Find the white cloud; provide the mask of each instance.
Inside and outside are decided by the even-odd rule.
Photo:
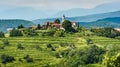
[[[78,8],[92,8],[98,5],[105,3],[120,1],[118,0],[1,0],[0,2],[0,6],[8,6],[21,7],[21,6],[24,7],[28,7],[39,8],[54,9],[63,9]]]

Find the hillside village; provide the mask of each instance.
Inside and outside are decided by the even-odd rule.
[[[49,22],[44,22],[44,23],[41,27],[44,29],[48,28],[46,27],[48,26],[52,28],[60,29],[64,30],[64,28],[62,26],[62,22],[65,22],[63,21],[67,20],[64,14],[62,17],[62,21],[58,20],[60,19],[57,19],[53,22],[47,21]],[[77,25],[77,23],[76,22],[72,22],[71,20],[72,27],[74,27],[74,29]],[[32,26],[32,28],[36,29],[38,27],[36,26]]]

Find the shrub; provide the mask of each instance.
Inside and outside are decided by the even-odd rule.
[[[104,60],[103,61],[104,64],[108,67],[120,67],[120,53],[117,54],[117,55],[110,57],[106,55]]]
[[[86,39],[87,45],[92,44],[93,44],[93,43],[91,39],[87,39],[87,41]]]
[[[22,60],[23,59],[19,58],[19,61],[22,62]]]
[[[120,35],[120,32],[117,31],[113,28],[100,28],[98,29],[91,29],[91,31],[95,33],[95,34],[99,36],[103,36],[111,38],[114,38]]]
[[[52,51],[56,51],[55,48],[52,47],[51,49]]]
[[[59,53],[57,53],[55,54],[56,58],[61,58]]]
[[[8,40],[6,38],[4,41],[3,39],[3,44],[7,46],[10,45]]]
[[[63,47],[70,45],[67,43],[62,43],[61,41],[60,46]]]
[[[33,59],[29,57],[31,56],[27,55],[23,58],[29,63],[29,62],[33,62]]]
[[[34,47],[38,50],[42,50],[42,48],[38,45],[37,45]]]
[[[14,29],[10,31],[10,37],[19,36],[23,36],[23,35],[22,31],[15,29]]]
[[[65,36],[63,31],[56,31],[54,35],[56,37],[64,37]]]
[[[103,56],[103,55],[105,52],[105,50],[104,49],[99,47],[95,45],[90,45],[90,46],[83,49],[76,49],[69,51],[66,55],[67,58],[65,62],[64,63],[69,67],[78,67],[80,65],[93,64],[97,63],[100,62],[98,63],[102,62]]]
[[[42,31],[42,36],[53,36],[55,32],[54,30],[49,30],[51,31],[43,32]]]
[[[4,49],[5,46],[0,46],[0,49]]]
[[[0,32],[0,37],[5,37],[3,32]]]
[[[51,48],[53,46],[51,44],[47,44],[47,48]]]
[[[33,29],[26,29],[22,31],[24,32],[23,33],[27,36],[37,36],[39,34]]]
[[[1,55],[2,63],[5,64],[11,62],[15,60],[14,57],[4,54]]]
[[[24,47],[19,43],[18,42],[17,48],[20,49],[24,49]]]
[[[74,44],[72,44],[74,43],[70,44],[70,49],[72,49],[76,48]]]

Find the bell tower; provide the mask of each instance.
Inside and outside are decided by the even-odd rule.
[[[65,20],[65,15],[63,15],[62,18],[62,22],[66,21]]]

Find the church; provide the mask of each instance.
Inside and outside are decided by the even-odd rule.
[[[61,29],[65,29],[62,27],[62,23],[49,22],[46,22],[43,26],[43,28],[46,28],[47,26],[48,25],[54,28]],[[72,27],[76,27],[76,22],[72,22],[71,21]],[[65,15],[63,15],[62,17],[62,21],[63,23],[66,19]]]

